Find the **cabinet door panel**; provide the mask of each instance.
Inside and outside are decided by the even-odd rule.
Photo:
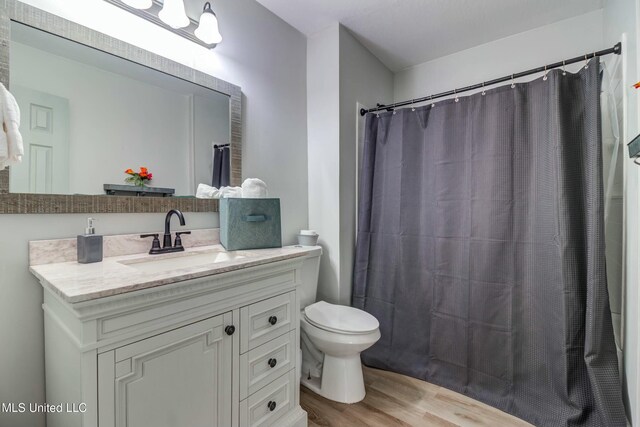
[[[224,332],[224,327],[232,322],[231,312],[196,323],[119,348],[101,355],[99,361],[100,418],[102,427],[107,427],[101,422],[114,419],[116,427],[135,427],[216,426],[225,427],[231,425],[232,338]],[[106,422],[107,426],[114,424]]]

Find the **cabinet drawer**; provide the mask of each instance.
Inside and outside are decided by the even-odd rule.
[[[244,399],[255,392],[268,384],[272,381],[295,367],[296,353],[296,331],[293,330],[240,356],[240,399]]]
[[[289,412],[294,406],[294,389],[296,384],[295,377],[296,370],[294,369],[284,375],[278,378],[240,403],[240,427],[252,427],[277,425],[277,420]]]
[[[294,321],[295,292],[291,292],[286,294],[281,295],[241,308],[240,312],[241,320],[241,339],[240,352],[244,353],[261,345],[277,337],[290,330],[295,328]]]

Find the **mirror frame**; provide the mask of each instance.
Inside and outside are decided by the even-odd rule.
[[[0,0],[0,82],[10,89],[9,83],[11,32],[11,20],[125,59],[229,96],[230,102],[231,185],[240,186],[242,174],[242,93],[240,87],[120,40],[16,0]],[[143,197],[96,195],[60,195],[17,193],[9,193],[9,167],[0,172],[0,214],[102,213],[135,213],[166,212],[171,209],[179,209],[185,212],[218,212],[218,200],[175,197]]]

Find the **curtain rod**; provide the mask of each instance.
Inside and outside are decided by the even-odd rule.
[[[387,105],[379,104],[374,108],[366,109],[362,108],[360,111],[361,117],[368,113],[384,110],[390,111],[397,107],[405,106],[432,100],[472,90],[484,88],[496,84],[512,80],[516,78],[547,71],[554,68],[563,67],[567,65],[610,54],[621,54],[621,42],[619,42],[611,48],[610,48],[587,54],[577,57],[521,72],[473,85],[411,100],[399,102]]]

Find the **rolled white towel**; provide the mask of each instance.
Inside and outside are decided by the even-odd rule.
[[[226,187],[216,188],[202,183],[198,185],[196,193],[196,198],[205,199],[233,198],[242,198],[242,187]]]
[[[243,193],[243,191],[241,187],[222,187],[218,190],[220,191],[220,198],[241,198]]]
[[[255,178],[247,178],[242,184],[242,198],[263,198],[267,197],[267,187],[265,182],[259,179]]]

